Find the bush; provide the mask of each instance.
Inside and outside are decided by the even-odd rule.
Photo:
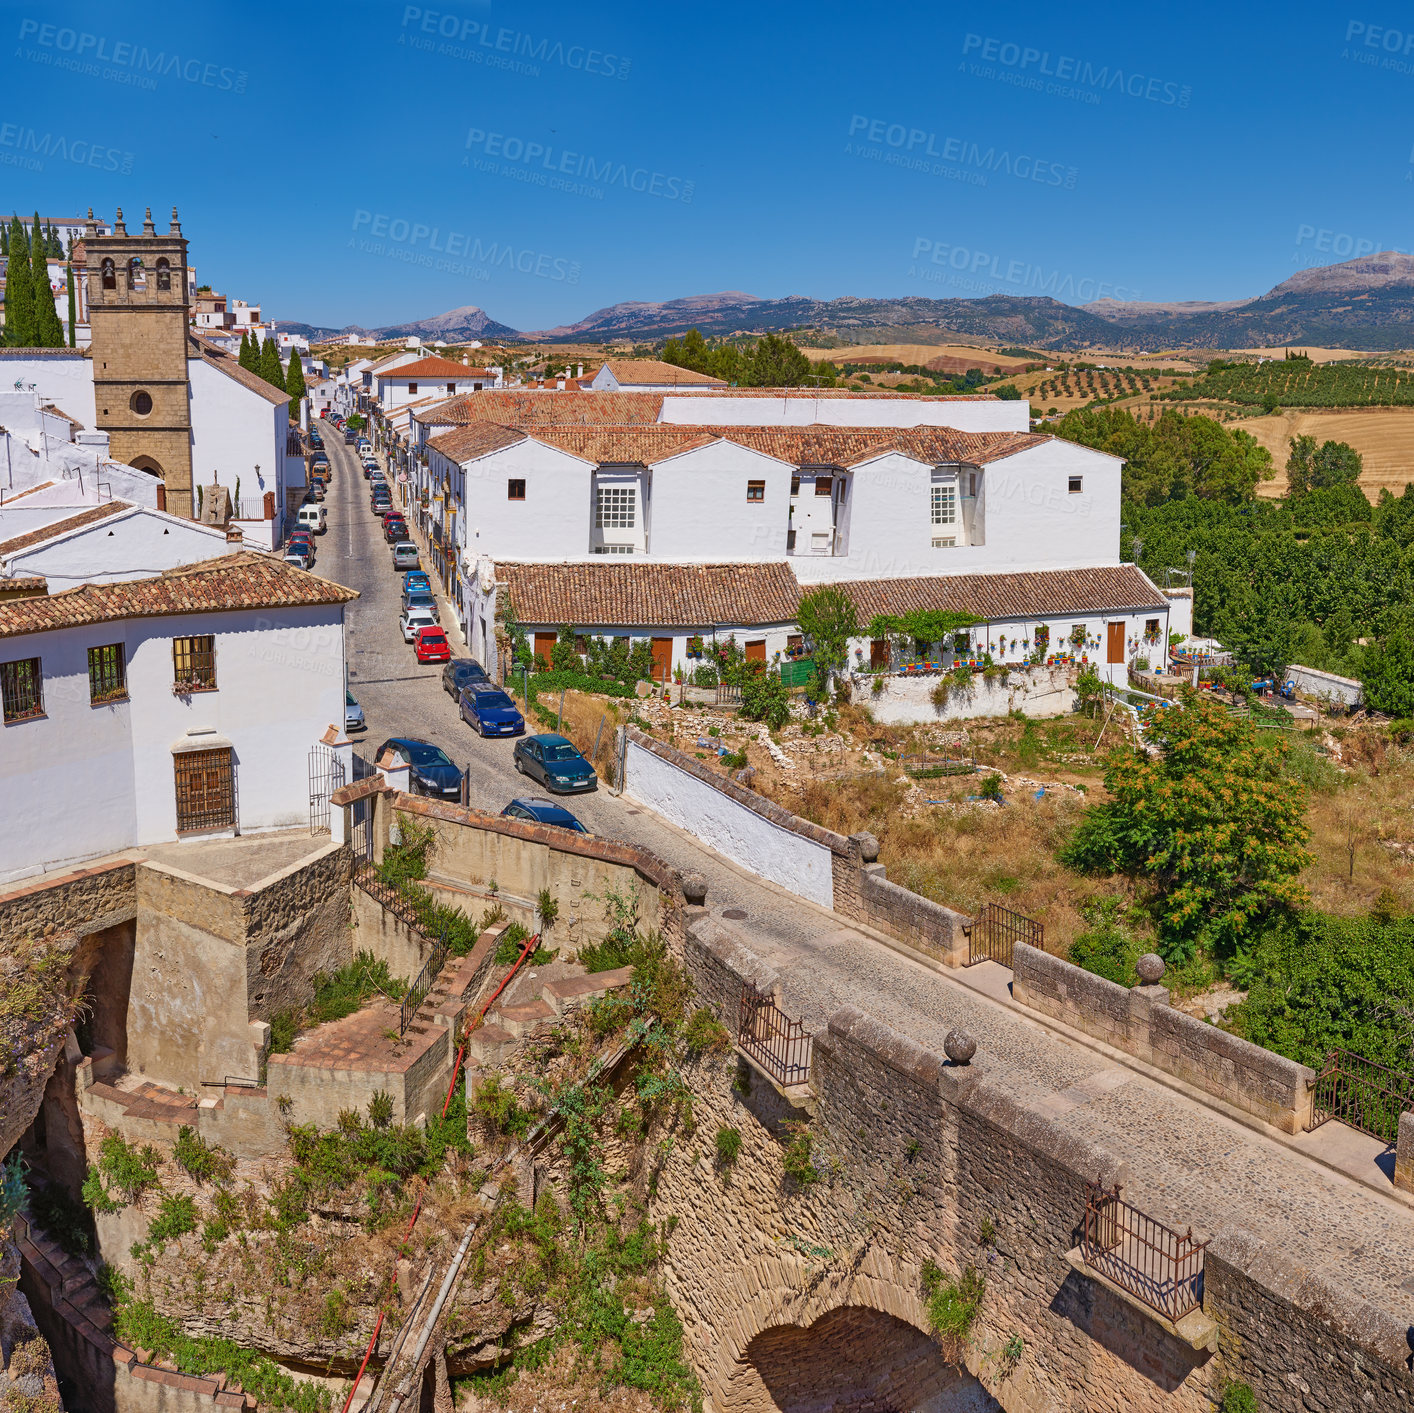
[[[980,792],[983,799],[1003,804],[1002,781],[1001,776],[994,772],[985,777],[980,788]]]
[[[156,1217],[150,1222],[147,1239],[152,1243],[161,1244],[195,1230],[197,1225],[197,1211],[193,1198],[186,1195],[171,1195],[163,1199]]]
[[[513,922],[505,929],[500,938],[494,958],[494,964],[498,966],[509,966],[516,962],[520,955],[525,942],[531,935],[525,926],[517,922]]]
[[[192,1177],[201,1184],[210,1181],[228,1181],[234,1170],[234,1157],[225,1148],[210,1144],[191,1128],[184,1125],[179,1131],[173,1154],[175,1161]]]
[[[736,752],[728,752],[718,757],[719,763],[728,770],[738,770],[745,769],[748,764],[748,756],[744,749]]]
[[[98,1167],[110,1191],[115,1190],[127,1204],[136,1203],[148,1188],[156,1184],[161,1160],[159,1153],[148,1144],[141,1149],[127,1143],[120,1135],[111,1133],[102,1141]],[[98,1210],[117,1210],[99,1206]]]
[[[1261,1407],[1252,1388],[1246,1383],[1233,1381],[1226,1384],[1223,1390],[1219,1407],[1219,1413],[1261,1413]]]
[[[724,1050],[730,1043],[730,1034],[726,1027],[719,1022],[710,1010],[698,1008],[684,1025],[682,1034],[688,1054],[695,1058],[706,1052]]]
[[[820,1175],[812,1162],[813,1136],[805,1122],[786,1122],[782,1127],[791,1135],[783,1156],[783,1165],[786,1176],[794,1181],[799,1187],[805,1187],[819,1180]]]
[[[1136,965],[1140,950],[1139,944],[1121,920],[1122,901],[1118,898],[1107,898],[1082,908],[1082,914],[1091,926],[1075,938],[1069,949],[1069,960],[1079,967],[1126,987],[1132,987],[1138,983]]]
[[[920,1272],[930,1323],[937,1334],[957,1342],[965,1339],[978,1313],[985,1290],[985,1277],[970,1265],[956,1278],[946,1276],[934,1262],[926,1259]]]
[[[476,1086],[471,1106],[472,1110],[498,1132],[517,1139],[523,1139],[532,1126],[535,1116],[521,1104],[512,1091],[504,1085],[499,1071],[491,1071]]]
[[[790,693],[782,683],[779,674],[766,672],[752,675],[744,679],[741,685],[741,697],[740,716],[747,720],[764,722],[771,731],[779,730],[789,718]]]
[[[741,1136],[738,1129],[730,1127],[721,1127],[717,1132],[715,1140],[717,1159],[721,1166],[730,1167],[736,1160],[739,1155],[741,1144]]]
[[[271,1053],[288,1053],[300,1032],[351,1015],[377,995],[400,1001],[406,989],[405,983],[392,977],[385,961],[364,950],[359,952],[351,963],[331,974],[319,973],[313,979],[314,998],[304,1006],[280,1011],[271,1015]]]

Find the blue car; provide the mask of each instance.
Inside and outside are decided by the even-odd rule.
[[[562,794],[597,790],[598,777],[592,765],[572,743],[561,735],[548,733],[527,737],[516,744],[513,757],[516,770],[537,780],[553,794]]]
[[[419,570],[410,570],[403,575],[403,593],[418,592],[432,593],[430,579],[427,572]]]
[[[462,772],[441,749],[426,741],[415,738],[390,738],[381,745],[373,759],[379,761],[389,749],[402,761],[408,764],[412,793],[453,800],[460,799]]]
[[[462,719],[472,726],[484,737],[522,735],[525,729],[524,718],[506,693],[488,684],[481,687],[473,683],[461,690],[459,697],[459,709]]]
[[[550,800],[534,797],[514,798],[501,812],[502,816],[546,824],[585,834],[590,832],[571,812]]]

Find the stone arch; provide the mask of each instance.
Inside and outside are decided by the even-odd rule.
[[[867,1306],[841,1305],[807,1325],[776,1325],[753,1337],[744,1352],[742,1377],[736,1381],[734,1409],[765,1413],[903,1413],[925,1409],[932,1413],[986,1413],[999,1407],[977,1380],[945,1359],[936,1341],[905,1320]]]
[[[133,459],[129,464],[135,469],[145,471],[161,481],[165,475],[162,465],[154,458],[147,455],[141,455]]]

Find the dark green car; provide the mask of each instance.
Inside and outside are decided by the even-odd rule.
[[[558,734],[542,734],[525,737],[517,743],[513,754],[516,770],[540,782],[550,792],[558,794],[581,793],[597,790],[597,775],[591,764],[569,740]]]

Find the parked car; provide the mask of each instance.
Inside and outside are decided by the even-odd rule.
[[[416,570],[420,562],[416,545],[410,541],[397,542],[393,547],[393,567],[398,570],[411,569]]]
[[[365,479],[370,479],[372,468],[366,463],[364,463],[362,468]]]
[[[436,599],[430,591],[422,590],[405,590],[402,597],[402,606],[404,610],[415,607],[426,608],[433,612],[440,619],[440,614]]]
[[[312,560],[306,551],[300,546],[292,546],[287,548],[283,556],[283,561],[304,570],[309,570],[312,564]]]
[[[286,548],[298,550],[306,556],[309,562],[308,567],[312,568],[316,558],[316,551],[313,539],[309,531],[305,529],[299,529],[294,531],[289,535]]]
[[[475,660],[462,658],[451,660],[444,669],[442,676],[442,687],[455,701],[459,696],[462,689],[472,683],[489,683],[489,679],[484,669]]]
[[[550,800],[534,797],[514,798],[501,812],[502,816],[550,825],[586,834],[591,833],[570,811]]]
[[[538,780],[554,794],[577,793],[597,790],[597,775],[590,763],[570,741],[561,735],[547,733],[524,738],[516,744],[513,758],[517,770]]]
[[[381,496],[375,495],[370,498],[370,508],[375,515],[381,518],[384,513],[392,508],[391,498],[385,494]]]
[[[482,737],[521,735],[525,729],[525,721],[512,699],[503,691],[488,682],[484,684],[471,683],[462,689],[458,697],[459,713],[464,721],[475,728]]]
[[[343,435],[345,445],[352,445],[356,443],[357,439],[357,434],[349,430],[345,430]]]
[[[323,533],[327,527],[327,510],[317,502],[302,504],[297,515],[298,526],[314,533]]]
[[[448,661],[451,655],[450,644],[443,629],[438,625],[422,627],[417,630],[414,640],[414,649],[416,658],[419,663],[435,663]]]
[[[365,437],[359,437],[357,441],[357,448],[360,453],[372,453],[372,443]]]
[[[367,724],[363,710],[351,692],[346,689],[346,711],[345,728],[346,732],[367,730]]]
[[[311,484],[310,490],[317,502],[323,502],[326,498],[326,492],[324,484],[321,479],[315,478]]]
[[[434,612],[425,608],[405,609],[400,616],[399,623],[405,642],[412,643],[418,629],[425,627],[434,627],[439,626]]]
[[[407,593],[413,591],[432,592],[430,578],[426,571],[412,570],[403,575],[403,592]]]
[[[405,523],[405,517],[403,511],[390,503],[379,514],[385,529],[390,520],[396,520]]]
[[[410,540],[410,535],[404,519],[389,517],[385,522],[384,535],[385,539],[390,545],[395,543]]]
[[[385,752],[390,749],[410,767],[410,783],[413,792],[444,798],[459,798],[462,773],[442,750],[429,742],[414,738],[390,738],[379,747],[375,760],[381,760]]]

